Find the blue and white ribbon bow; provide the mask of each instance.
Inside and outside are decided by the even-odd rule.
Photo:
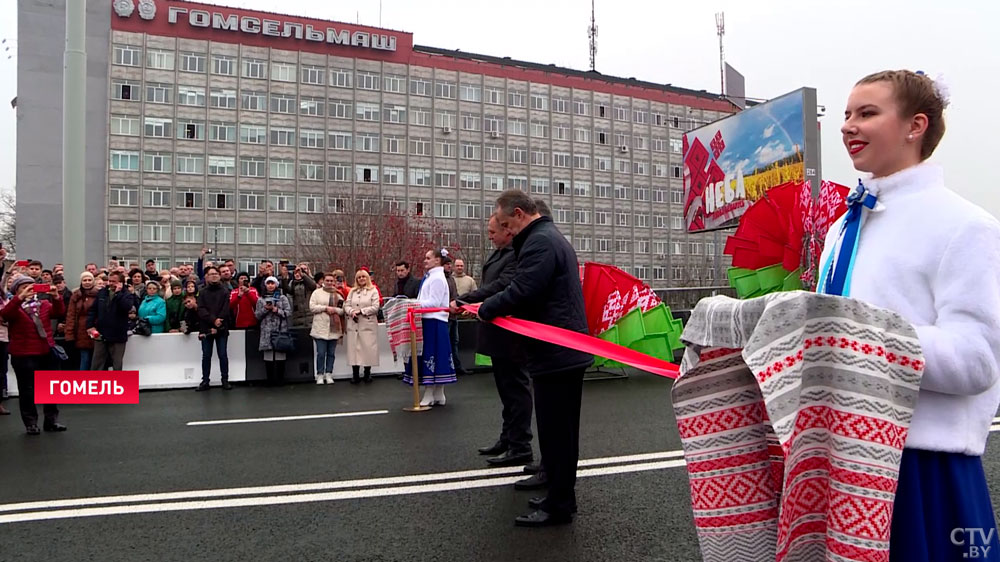
[[[859,235],[864,208],[873,209],[877,202],[877,196],[871,194],[859,178],[858,186],[851,192],[846,201],[848,209],[841,227],[838,239],[838,244],[830,253],[824,268],[820,286],[823,293],[833,295],[848,296],[850,291],[850,281],[859,240]]]

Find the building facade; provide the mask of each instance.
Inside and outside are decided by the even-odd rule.
[[[484,226],[500,190],[518,187],[548,201],[557,224],[577,250],[580,259],[615,264],[658,287],[718,285],[728,263],[718,233],[686,234],[682,217],[682,132],[732,113],[737,108],[717,95],[545,65],[413,45],[409,33],[179,1],[118,0],[87,27],[106,31],[103,48],[88,53],[88,75],[104,73],[103,95],[89,96],[86,104],[105,119],[93,128],[103,144],[87,151],[94,178],[88,171],[88,198],[100,202],[88,211],[88,247],[125,262],[156,259],[160,266],[194,260],[204,245],[252,270],[261,258],[298,259],[318,237],[316,216],[324,214],[403,212],[434,218],[467,253],[482,255],[489,246]],[[19,81],[19,99],[30,96],[34,83]],[[30,255],[32,242],[18,235],[19,243]],[[19,30],[23,38],[40,31],[29,27]]]

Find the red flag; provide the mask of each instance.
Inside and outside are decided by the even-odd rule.
[[[618,268],[609,265],[591,262],[586,262],[584,266],[583,291],[589,331],[593,336],[605,331],[623,316],[638,305],[645,311],[660,304],[660,300],[648,285]]]

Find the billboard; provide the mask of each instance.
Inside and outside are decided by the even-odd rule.
[[[688,233],[735,227],[746,209],[772,187],[792,181],[816,180],[819,157],[815,89],[803,88],[686,133],[683,138],[683,167],[684,217]]]

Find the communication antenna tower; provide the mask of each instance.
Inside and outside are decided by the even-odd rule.
[[[725,95],[725,64],[723,40],[725,29],[724,12],[720,12],[715,14],[716,23],[719,40],[720,68],[720,94]]]
[[[590,70],[595,72],[596,68],[597,41],[598,29],[596,25],[594,0],[592,0],[592,13],[591,24],[588,29],[589,43]]]

